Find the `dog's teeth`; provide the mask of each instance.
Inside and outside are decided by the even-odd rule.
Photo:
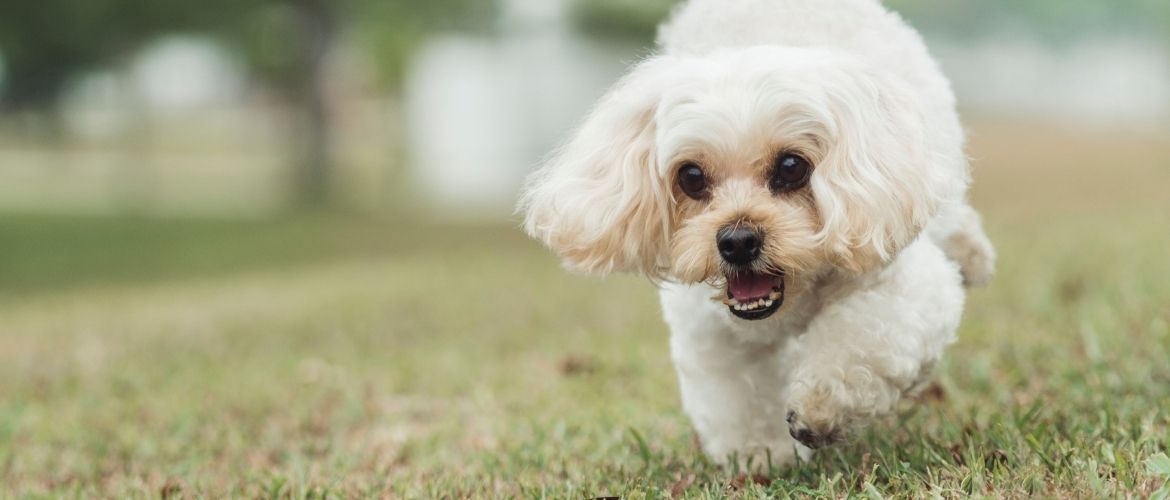
[[[773,301],[779,300],[783,297],[783,293],[781,292],[773,292],[769,295],[769,299]]]
[[[724,300],[724,303],[734,310],[744,312],[749,312],[761,310],[769,308],[776,304],[776,298],[774,298],[776,294],[771,295],[771,296],[758,299],[749,303],[742,303],[735,299],[731,298]]]

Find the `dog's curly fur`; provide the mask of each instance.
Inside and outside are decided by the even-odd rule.
[[[639,64],[603,98],[572,139],[530,179],[521,203],[526,230],[561,255],[569,268],[590,273],[635,272],[658,282],[683,400],[706,452],[716,460],[765,455],[782,464],[802,452],[840,441],[876,416],[892,411],[899,399],[925,381],[956,333],[965,300],[964,284],[982,284],[991,278],[995,255],[977,214],[966,201],[970,175],[953,92],[918,34],[876,0],[689,0],[660,30],[661,51]],[[760,322],[741,319],[727,306],[729,266],[718,250],[715,235],[730,225],[748,225],[763,237],[756,266],[783,281],[782,307]],[[767,181],[778,154],[798,154],[814,167],[806,187],[788,193],[770,189]],[[681,191],[676,176],[683,165],[699,165],[711,186],[705,196],[694,198]]]

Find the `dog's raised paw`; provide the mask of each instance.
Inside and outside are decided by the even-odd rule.
[[[787,414],[786,419],[791,437],[805,446],[811,449],[821,449],[838,443],[844,440],[843,433],[836,429],[831,427],[826,429],[816,429],[803,421],[797,412],[790,410]]]

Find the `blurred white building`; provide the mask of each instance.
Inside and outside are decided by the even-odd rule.
[[[1105,37],[1079,38],[1058,47],[1032,38],[1017,36],[994,36],[974,44],[958,44],[943,40],[930,41],[932,50],[941,61],[948,76],[952,79],[962,107],[985,114],[1052,119],[1087,126],[1170,126],[1170,55],[1164,43],[1143,38]]]
[[[119,136],[147,115],[152,119],[183,118],[208,110],[243,105],[247,84],[243,67],[227,49],[207,38],[185,36],[166,37],[149,45],[131,61],[127,68],[106,69],[89,73],[74,83],[64,98],[63,109],[70,131],[84,139],[100,139]]]
[[[558,143],[637,53],[638,47],[607,45],[575,35],[570,24],[567,0],[508,0],[504,2],[500,37],[445,35],[431,39],[416,58],[406,85],[406,127],[412,176],[426,199],[456,215],[495,217],[512,206],[522,178]]]

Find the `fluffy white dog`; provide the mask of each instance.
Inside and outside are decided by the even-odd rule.
[[[621,271],[643,274],[658,282],[684,405],[708,454],[716,460],[768,456],[775,464],[844,439],[874,417],[893,411],[900,398],[923,384],[956,334],[968,285],[986,282],[993,272],[994,251],[966,197],[970,176],[953,92],[917,33],[876,0],[690,0],[660,29],[661,52],[640,63],[604,97],[577,132],[530,181],[521,202],[526,230],[562,256],[570,269],[599,274]]]

